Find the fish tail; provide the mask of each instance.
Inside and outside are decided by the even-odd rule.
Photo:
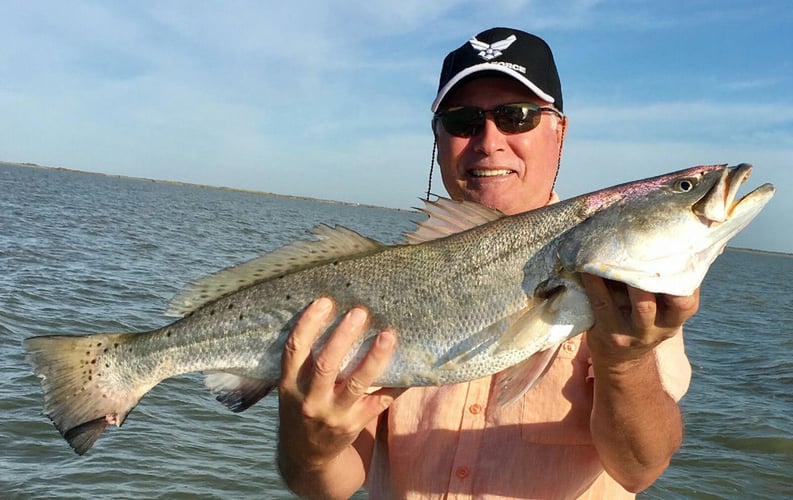
[[[28,338],[22,343],[36,375],[40,377],[44,396],[44,412],[77,454],[83,455],[102,434],[108,424],[121,426],[129,412],[134,408],[140,399],[157,382],[138,381],[124,374],[115,360],[115,352],[129,342],[131,334],[111,333],[83,336],[44,336]]]

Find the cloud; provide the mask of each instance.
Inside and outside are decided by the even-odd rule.
[[[711,101],[686,101],[649,102],[620,105],[600,105],[575,102],[571,107],[572,130],[586,138],[601,138],[607,140],[623,138],[640,138],[646,140],[665,141],[669,140],[743,143],[747,145],[789,149],[793,144],[793,104],[784,102],[776,103],[757,103],[749,101],[730,103]]]
[[[565,84],[565,108],[572,118],[559,186],[566,195],[700,163],[751,161],[781,185],[780,192],[793,192],[785,185],[793,138],[788,54],[778,49],[789,37],[784,10],[776,4],[749,11],[686,6],[683,16],[680,3],[635,2],[630,9],[595,0],[470,2],[449,0],[388,2],[357,0],[345,3],[232,1],[221,4],[187,4],[176,2],[17,2],[0,4],[0,17],[9,21],[0,35],[0,159],[33,162],[128,175],[161,178],[401,207],[412,206],[425,189],[431,145],[429,104],[435,91],[442,56],[481,29],[495,25],[516,25],[545,35],[555,50]]]

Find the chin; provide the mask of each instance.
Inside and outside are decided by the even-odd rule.
[[[505,213],[509,213],[512,206],[511,198],[508,194],[492,192],[474,192],[469,194],[469,199],[485,206],[499,210]]]

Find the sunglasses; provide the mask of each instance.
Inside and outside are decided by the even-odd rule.
[[[476,136],[484,129],[487,113],[491,113],[495,124],[500,131],[507,134],[516,134],[530,131],[540,124],[542,111],[553,112],[561,118],[565,118],[562,113],[551,107],[544,107],[531,103],[515,103],[499,105],[489,111],[476,106],[457,106],[438,112],[434,115],[435,119],[440,121],[446,131],[451,135],[464,138]]]

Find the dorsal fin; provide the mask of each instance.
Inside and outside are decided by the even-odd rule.
[[[298,270],[339,259],[373,252],[384,247],[382,243],[366,237],[342,226],[331,227],[324,225],[318,225],[311,232],[318,240],[303,240],[294,242],[266,254],[199,279],[189,284],[173,298],[166,315],[180,317],[224,296],[262,281],[294,272]]]
[[[405,239],[408,244],[414,244],[437,239],[464,231],[501,218],[505,216],[502,212],[484,206],[475,202],[463,201],[456,201],[440,196],[436,201],[423,200],[425,207],[416,209],[428,215],[428,219],[416,223],[417,227],[414,231],[405,235]]]

